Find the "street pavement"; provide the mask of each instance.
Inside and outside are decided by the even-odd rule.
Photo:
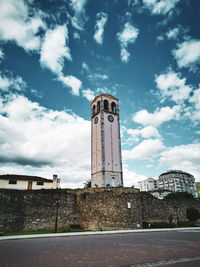
[[[95,266],[107,267],[130,266],[136,267],[173,266],[180,267],[191,266],[200,266],[200,229],[184,229],[186,230],[169,231],[147,232],[123,233],[91,235],[84,235],[78,236],[74,235],[64,236],[59,236],[48,238],[44,237],[31,239],[0,240],[0,267],[60,267],[69,266],[75,267],[82,266],[86,267]]]

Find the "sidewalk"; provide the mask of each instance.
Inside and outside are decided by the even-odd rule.
[[[170,228],[150,229],[141,229],[129,230],[125,230],[105,231],[99,231],[83,232],[63,233],[42,234],[24,235],[3,236],[0,237],[0,241],[5,240],[27,239],[40,238],[62,237],[73,236],[79,236],[98,235],[118,234],[138,233],[153,232],[164,232],[171,231],[169,232],[176,231],[200,231],[200,227],[186,227],[184,228]]]

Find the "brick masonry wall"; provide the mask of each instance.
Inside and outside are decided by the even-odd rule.
[[[173,203],[169,201],[160,200],[147,193],[140,193],[137,189],[127,188],[92,188],[88,189],[73,189],[41,190],[30,191],[10,190],[0,190],[0,232],[16,231],[45,230],[53,230],[55,226],[56,206],[56,199],[60,200],[58,211],[58,231],[66,230],[70,224],[79,224],[85,229],[95,230],[126,229],[135,229],[138,223],[147,222],[164,221],[168,222],[170,215],[176,223],[177,211],[181,221],[186,221],[186,208],[195,207],[200,211],[200,200],[181,201]],[[130,202],[130,208],[127,207]]]

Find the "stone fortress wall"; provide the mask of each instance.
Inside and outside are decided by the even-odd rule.
[[[200,201],[199,199],[176,202],[176,211],[171,202],[155,198],[151,195],[132,188],[92,188],[88,189],[67,189],[45,190],[30,191],[12,190],[0,189],[0,232],[40,230],[53,230],[55,225],[56,207],[56,200],[59,200],[58,215],[58,231],[66,230],[71,225],[81,225],[86,230],[93,230],[132,229],[136,228],[138,224],[142,225],[142,221],[150,223],[160,221],[169,221],[169,217],[173,216],[173,222],[176,222],[177,214],[177,209],[180,221],[186,221],[186,209],[192,207],[197,208],[200,212]]]

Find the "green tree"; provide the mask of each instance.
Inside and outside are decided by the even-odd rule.
[[[185,200],[190,200],[194,199],[194,196],[193,195],[188,193],[189,192],[174,192],[172,193],[171,193],[164,197],[164,201],[165,200],[169,201],[174,209],[174,211],[176,218],[178,227],[180,227],[180,223],[179,214],[180,213],[179,206],[180,203]]]
[[[186,218],[190,221],[194,222],[198,220],[199,218],[200,220],[200,213],[197,209],[193,208],[188,208],[186,211]]]
[[[196,184],[198,196],[200,197],[200,182],[197,182]]]
[[[84,184],[84,188],[91,188],[91,179],[90,179],[86,180],[86,182]]]
[[[171,193],[164,197],[164,199],[169,200],[187,200],[191,199],[190,200],[194,199],[194,196],[193,195],[188,193],[189,192],[174,192],[172,193]]]

